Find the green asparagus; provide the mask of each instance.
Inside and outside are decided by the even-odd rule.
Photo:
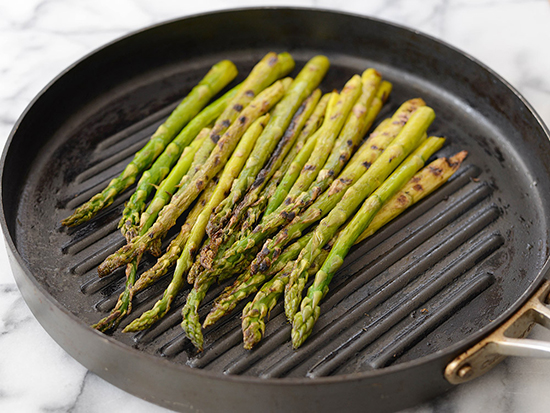
[[[293,292],[292,297],[300,297],[300,312],[296,313],[292,320],[292,330],[291,335],[294,348],[298,348],[307,338],[311,333],[312,329],[320,314],[319,303],[328,291],[328,286],[334,274],[341,266],[345,257],[357,239],[368,226],[374,216],[390,198],[402,188],[425,163],[428,158],[441,148],[444,142],[443,138],[430,137],[419,146],[364,202],[353,218],[339,234],[331,251],[320,269],[317,273],[313,284],[309,289],[306,297],[301,301],[301,290]],[[332,213],[320,223],[319,228],[328,228],[333,222],[329,223]],[[285,305],[287,291],[292,290],[294,269],[285,290]],[[305,286],[305,281],[293,284],[297,286]],[[343,204],[339,209],[343,211]],[[324,244],[321,240],[318,245]],[[305,255],[303,250],[301,255]]]
[[[175,191],[177,182],[182,174],[187,173],[186,177],[193,176],[189,169],[196,169],[196,162],[203,162],[202,157],[204,156],[208,157],[209,153],[204,153],[204,143],[208,144],[212,140],[206,139],[211,129],[205,127],[199,134],[191,145],[186,148],[180,159],[174,169],[170,174],[162,183],[148,209],[150,219],[141,227],[139,235],[142,235],[152,224],[156,218],[158,212]],[[110,330],[115,329],[123,318],[131,312],[131,303],[134,293],[134,285],[136,278],[138,265],[141,260],[142,253],[127,264],[125,290],[120,296],[115,307],[110,314],[92,327],[104,332]],[[152,245],[149,249],[160,249],[160,239],[159,242]],[[131,241],[130,231],[126,232],[127,241]],[[152,251],[153,255],[159,256],[161,252]]]
[[[141,214],[145,208],[147,199],[154,187],[164,180],[183,151],[193,140],[199,133],[204,128],[214,121],[223,111],[230,100],[234,97],[238,90],[239,86],[237,86],[209,105],[190,121],[166,148],[149,169],[144,172],[138,183],[136,190],[129,200],[124,209],[122,218],[119,223],[119,227],[128,240],[131,239],[137,235]]]
[[[302,69],[293,81],[285,95],[275,107],[271,119],[264,132],[257,142],[253,152],[245,167],[231,189],[231,193],[217,209],[209,224],[209,232],[210,238],[214,238],[217,232],[224,227],[235,206],[242,198],[251,185],[280,140],[291,121],[292,117],[302,103],[313,91],[317,87],[328,70],[329,62],[325,56],[314,56]],[[294,142],[289,140],[284,143],[275,162],[271,163],[271,170],[267,174],[267,180],[277,170],[284,157]]]
[[[109,183],[108,187],[80,207],[69,217],[61,222],[66,226],[75,226],[88,221],[102,209],[110,205],[113,201],[116,195],[123,191],[135,182],[139,174],[148,168],[186,124],[207,104],[209,100],[237,76],[237,69],[232,62],[225,60],[214,65],[202,80],[189,93],[161,126],[157,130],[143,148],[137,152],[133,160],[126,167],[120,175]]]
[[[294,161],[302,151],[307,142],[313,137],[323,122],[325,117],[327,107],[331,99],[337,99],[338,93],[327,93],[321,98],[314,111],[307,121],[300,135],[294,148],[289,153],[284,161],[285,167],[281,172],[276,185],[275,190],[269,200],[265,212],[266,216],[273,212],[283,201],[297,178],[297,176],[314,149],[316,141],[310,143],[311,149],[304,152],[302,156],[303,163],[294,167],[296,173],[292,180],[287,179],[283,185],[284,177]]]
[[[134,238],[131,242],[108,257],[98,268],[98,275],[104,276],[120,266],[129,262],[135,257],[143,253],[154,240],[161,239],[174,224],[179,216],[183,213],[202,191],[206,185],[223,167],[236,146],[239,140],[251,123],[264,114],[282,97],[291,80],[287,79],[278,81],[263,91],[243,110],[238,118],[218,141],[216,146],[207,160],[187,185],[179,189],[172,198],[170,203],[163,208],[156,221],[144,235]]]
[[[148,328],[165,315],[170,308],[171,303],[176,295],[180,291],[184,281],[184,275],[192,265],[194,255],[198,249],[206,231],[207,222],[213,210],[226,196],[234,180],[242,169],[253,148],[255,143],[265,127],[270,116],[266,114],[255,121],[245,133],[227,163],[212,195],[198,217],[190,233],[181,255],[178,259],[173,278],[161,299],[156,303],[152,309],[142,314],[140,318],[135,320],[125,328],[125,332],[142,330]]]
[[[302,251],[290,276],[289,282],[285,288],[285,312],[289,321],[292,321],[301,300],[301,294],[307,280],[307,275],[306,271],[322,248],[335,234],[338,230],[356,210],[364,199],[379,187],[408,154],[416,148],[435,117],[434,111],[428,107],[421,107],[415,111],[403,129],[395,139],[368,170],[361,177],[355,184],[348,188],[341,200],[321,221],[316,229],[313,237],[308,244]]]
[[[280,271],[291,261],[297,258],[301,250],[309,241],[314,233],[310,232],[302,237],[287,248],[285,250],[269,270],[265,272],[260,272],[252,276],[249,271],[242,273],[231,286],[226,288],[220,296],[216,299],[213,307],[203,323],[203,328],[213,324],[226,314],[233,310],[238,303],[253,293],[268,280]]]
[[[388,96],[392,86],[387,82],[380,88],[381,76],[373,69],[368,69],[363,74],[362,78],[363,84],[362,93],[349,115],[329,157],[314,183],[310,186],[294,189],[284,203],[276,212],[271,224],[265,223],[264,228],[271,232],[270,228],[277,227],[292,219],[311,204],[318,196],[326,190],[340,172],[363,137],[362,132],[366,128],[367,116],[372,102],[378,89],[380,89],[379,100]],[[374,120],[376,113],[371,112],[370,121]],[[378,111],[381,106],[376,106]]]
[[[265,319],[269,317],[270,312],[277,303],[279,298],[282,294],[287,283],[295,261],[289,261],[283,269],[279,271],[275,277],[263,285],[252,301],[247,304],[243,310],[242,319],[243,345],[245,349],[250,350],[260,341],[265,332]],[[328,254],[331,246],[327,246],[316,259],[313,264],[307,271],[311,275],[315,274]]]
[[[191,167],[197,151],[201,148],[211,132],[211,128],[203,128],[192,143],[184,150],[178,161],[169,174],[161,183],[157,189],[154,197],[145,211],[141,214],[139,232],[144,228],[149,228],[155,221],[161,209],[168,203],[175,192],[181,180],[188,172]]]
[[[405,210],[430,194],[437,189],[443,184],[456,172],[467,155],[467,151],[462,151],[450,158],[438,158],[420,171],[396,194],[388,201],[384,205],[380,211],[375,215],[372,221],[361,235],[356,239],[356,244],[371,236],[387,223],[391,221]]]
[[[283,173],[287,170],[290,163],[287,159],[288,155],[295,154],[295,148],[302,130],[308,119],[312,114],[321,97],[321,91],[317,88],[303,103],[296,113],[285,132],[268,163],[260,172],[243,200],[234,210],[228,223],[227,228],[233,229],[241,225],[244,230],[254,224],[260,212],[266,204],[266,200],[257,201],[266,194],[273,193],[273,188],[263,192],[266,185],[275,188]],[[248,222],[242,222],[245,215]],[[251,209],[255,210],[253,213]]]
[[[402,130],[416,111],[426,104],[420,99],[413,99],[404,103],[394,114],[391,119],[381,123],[354,155],[339,176],[323,194],[308,208],[281,231],[272,239],[266,241],[263,247],[251,266],[252,273],[269,267],[271,262],[280,252],[282,247],[289,241],[300,236],[302,232],[312,224],[323,218],[341,200],[348,188],[360,179],[386,148]]]
[[[135,294],[153,283],[166,273],[167,269],[177,260],[186,241],[190,231],[207,201],[212,194],[214,185],[213,179],[203,192],[195,205],[189,213],[184,224],[176,237],[170,244],[166,253],[157,262],[154,267],[147,271],[135,282],[139,261],[142,257],[138,257],[133,261],[127,265],[125,290],[121,293],[115,306],[109,315],[91,327],[103,332],[115,329],[126,315],[130,313],[132,308],[131,304]]]
[[[315,149],[311,154],[307,162],[302,169],[297,179],[289,193],[287,200],[303,190],[303,188],[307,188],[316,177],[320,167],[324,164],[341,129],[353,105],[361,93],[361,77],[356,75],[347,82],[337,100],[333,104],[329,103],[324,123],[316,133],[317,137]],[[249,247],[244,240],[238,242],[224,253],[222,262],[233,256],[237,256],[236,261],[242,261],[243,255],[239,250],[242,244],[248,251]],[[263,217],[259,225],[263,228],[264,225],[270,228],[275,228],[279,226],[280,222],[272,224],[276,217],[280,217],[278,211],[276,211],[268,217]],[[217,272],[216,268],[208,271]],[[257,228],[253,231],[257,232]]]

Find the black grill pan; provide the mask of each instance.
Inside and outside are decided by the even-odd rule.
[[[455,49],[425,35],[375,19],[320,10],[267,8],[236,10],[194,16],[154,26],[110,43],[68,68],[34,99],[13,129],[2,157],[1,220],[16,280],[31,310],[54,339],[87,368],[128,392],[174,410],[210,412],[227,411],[391,411],[425,401],[453,387],[443,373],[448,363],[504,322],[536,292],[547,273],[550,202],[549,132],[525,100],[492,71]],[[289,328],[279,305],[273,310],[264,341],[254,350],[246,353],[241,346],[239,311],[205,333],[205,352],[197,354],[179,329],[180,309],[188,290],[182,293],[165,319],[146,333],[103,335],[89,328],[112,308],[124,284],[123,270],[99,280],[95,269],[104,257],[125,243],[115,226],[130,190],[92,221],[75,229],[62,229],[58,222],[123,169],[135,152],[211,64],[223,58],[235,61],[243,78],[255,62],[271,51],[290,51],[300,67],[315,54],[326,54],[333,65],[321,86],[327,91],[342,86],[351,75],[373,66],[394,84],[394,91],[380,118],[386,117],[406,99],[421,96],[438,114],[429,133],[449,137],[439,155],[450,155],[465,148],[470,152],[466,162],[449,183],[353,250],[333,282],[314,333],[298,352],[289,348]],[[155,302],[169,281],[171,272],[161,283],[137,296],[130,321]],[[209,293],[200,313],[206,312],[221,285]],[[154,262],[143,260],[142,270]],[[470,365],[459,374],[467,377]]]

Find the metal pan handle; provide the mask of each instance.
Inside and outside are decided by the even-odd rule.
[[[484,374],[507,356],[522,356],[527,357],[550,358],[550,342],[530,339],[525,338],[535,324],[539,324],[550,329],[550,309],[545,304],[549,303],[550,281],[546,281],[526,304],[522,307],[505,323],[487,337],[449,363],[445,370],[445,377],[451,384],[460,384],[473,379]]]

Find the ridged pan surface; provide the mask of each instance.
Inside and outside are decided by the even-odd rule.
[[[265,378],[277,378],[279,383],[308,385],[318,383],[342,383],[378,377],[385,372],[396,377],[394,391],[406,395],[403,400],[376,400],[374,406],[389,410],[430,397],[448,387],[441,376],[429,378],[431,389],[411,396],[416,384],[407,385],[403,371],[418,372],[423,362],[439,372],[446,361],[510,313],[539,284],[548,254],[548,218],[550,210],[550,172],[547,159],[550,154],[547,132],[529,106],[493,73],[457,51],[423,35],[378,21],[324,11],[281,9],[264,9],[225,12],[174,21],[131,35],[105,47],[71,67],[37,98],[21,119],[3,156],[2,203],[9,244],[25,275],[53,303],[69,313],[66,326],[49,327],[48,315],[36,315],[53,335],[68,351],[90,368],[134,394],[183,411],[191,406],[177,404],[180,397],[209,412],[213,401],[195,402],[201,394],[171,396],[153,383],[171,365],[185,377],[201,369],[213,373],[195,376],[236,384],[275,385]],[[281,304],[273,309],[263,342],[253,351],[242,350],[239,306],[233,314],[205,332],[205,351],[197,355],[179,327],[180,311],[189,287],[176,298],[172,311],[156,327],[134,336],[116,331],[108,341],[93,331],[89,348],[109,346],[125,354],[124,363],[146,368],[143,353],[158,358],[158,368],[131,385],[124,364],[106,374],[108,362],[71,344],[71,334],[78,335],[109,312],[125,284],[122,268],[100,280],[95,268],[107,256],[125,243],[116,225],[131,189],[90,222],[75,229],[62,229],[58,223],[120,172],[177,103],[215,61],[228,58],[238,64],[240,80],[267,51],[290,51],[299,68],[315,54],[326,54],[332,65],[321,86],[324,91],[340,88],[352,75],[372,66],[394,85],[392,94],[377,121],[389,115],[405,100],[421,96],[438,115],[428,133],[449,138],[439,155],[451,155],[465,148],[470,155],[450,182],[352,251],[321,307],[322,314],[311,337],[299,351],[292,350]],[[132,313],[123,326],[154,304],[170,280],[171,272],[160,282],[137,296]],[[208,294],[200,313],[204,316],[222,286],[217,286]],[[306,392],[303,400],[294,399],[285,407],[298,409],[308,397]],[[357,394],[348,402],[352,411],[365,396]],[[251,380],[231,381],[234,375],[253,376]],[[142,261],[141,271],[155,262],[151,257]],[[332,406],[329,401],[320,404],[321,411]]]

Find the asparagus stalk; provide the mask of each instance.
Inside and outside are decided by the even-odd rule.
[[[186,241],[190,231],[207,201],[210,197],[214,189],[213,180],[212,180],[188,215],[185,222],[176,238],[171,242],[166,254],[158,260],[154,267],[147,271],[135,282],[139,261],[141,257],[137,257],[134,261],[127,265],[125,290],[120,295],[114,308],[109,315],[91,327],[103,332],[116,329],[124,317],[130,313],[132,308],[132,301],[135,294],[153,283],[166,273],[171,264],[176,261],[180,254],[182,248]]]
[[[291,121],[292,117],[304,100],[317,87],[328,70],[329,62],[325,56],[315,56],[303,67],[290,86],[284,97],[276,106],[273,111],[273,115],[263,134],[257,142],[253,152],[245,167],[231,189],[231,193],[217,209],[215,216],[211,219],[209,234],[211,238],[224,226],[232,212],[235,205],[241,201],[243,195],[249,188],[280,140]],[[267,179],[277,170],[284,157],[293,144],[293,140],[286,140],[283,144],[274,162],[270,163],[271,169],[265,173]]]
[[[234,255],[232,246],[228,251],[225,251],[223,260],[208,261],[213,256],[208,254],[202,255],[205,270],[201,273],[200,282],[206,284],[208,281],[208,287],[201,286],[201,291],[205,294],[210,285],[217,279],[221,277],[227,277],[237,272],[242,265],[236,265],[245,262],[244,266],[247,265],[245,257],[249,257],[251,261],[256,251],[249,249],[246,254],[242,254],[238,253],[238,257],[233,263],[230,268],[226,265],[228,261],[224,256],[229,252]],[[361,79],[358,77],[350,84],[354,87],[349,87],[346,91],[346,100],[337,99],[333,99],[333,112],[335,116],[332,118],[335,120],[340,116],[341,112],[340,109],[344,103],[343,111],[346,109],[344,102],[348,106],[347,110],[351,109],[353,102],[349,103],[350,95],[353,95],[354,88],[357,89],[357,83]],[[197,336],[200,342],[202,336]],[[219,265],[220,261],[222,263],[221,268]],[[206,255],[206,260],[204,260],[204,255]],[[198,325],[197,321],[194,325]],[[313,136],[310,140],[314,139]]]
[[[296,218],[297,222],[291,223],[273,240],[268,240],[250,266],[251,273],[267,270],[276,254],[280,253],[279,244],[285,244],[289,240],[301,235],[297,231],[303,231],[312,223],[321,219],[321,212],[327,213],[339,202],[347,188],[357,181],[378,157],[397,135],[414,112],[425,103],[420,99],[414,99],[404,103],[395,113],[390,120],[381,123],[352,158],[349,164],[330,187],[305,213],[309,213],[313,209],[314,213],[307,216],[308,220],[302,222],[301,218]],[[247,251],[256,250],[266,238],[278,228],[274,227],[268,230],[260,224],[246,237],[240,240],[231,247],[232,251],[228,258],[222,257],[218,262],[217,274],[234,271],[233,266],[248,256]],[[314,140],[316,136],[312,136],[297,156],[296,160],[313,145],[310,141]],[[287,177],[292,171],[292,165],[287,173]],[[284,178],[278,189],[285,184]]]
[[[458,169],[467,155],[467,151],[461,151],[449,159],[445,158],[438,158],[420,171],[396,194],[390,199],[374,217],[372,221],[365,230],[358,238],[355,243],[359,243],[369,237],[408,208],[421,200],[433,192],[446,182]]]
[[[317,133],[309,139],[307,144],[302,149],[294,160],[290,165],[289,169],[283,178],[282,186],[287,184],[285,183],[289,181],[288,175],[293,176],[295,181],[299,174],[298,166],[301,168],[312,153],[317,141]],[[218,251],[221,243],[220,240],[214,240],[215,247],[209,246],[209,249],[205,251],[201,254],[201,260],[202,264],[206,269],[210,270],[215,257],[221,253],[225,253],[226,250],[231,247],[236,238],[235,236],[230,239],[226,236],[225,243],[225,247],[222,251]],[[333,100],[333,106],[336,102],[336,99]],[[333,97],[337,97],[337,95],[333,95]]]
[[[350,147],[355,146],[374,120],[384,102],[391,91],[391,86],[390,82],[385,82],[376,90],[380,82],[380,75],[371,68],[363,73],[363,90],[361,95],[351,112],[338,139],[340,148],[332,154],[327,163],[332,165],[342,159],[342,154],[348,153],[345,161],[349,160]],[[218,299],[214,307],[208,316],[204,326],[214,323],[218,319],[226,313],[233,309],[236,304],[258,288],[269,275],[280,270],[274,263],[274,268],[264,272],[260,271],[253,276],[247,272],[238,277],[233,286],[222,294]],[[336,173],[340,172],[336,165]],[[353,144],[348,143],[351,139]],[[280,262],[280,258],[275,262]]]
[[[315,148],[312,152],[307,162],[302,169],[285,202],[289,202],[297,194],[301,192],[310,185],[317,175],[320,167],[326,160],[331,150],[335,140],[343,126],[346,119],[355,102],[358,98],[361,92],[361,76],[355,75],[347,82],[338,98],[334,95],[332,100],[329,104],[327,110],[327,115],[322,126],[316,133],[317,136]],[[280,215],[278,210],[268,217],[264,216],[260,225],[263,228],[275,229],[288,218],[286,215]],[[238,250],[241,248],[248,250],[252,245],[245,244],[245,240],[238,242],[224,253],[223,261],[227,261],[231,257],[237,255],[236,261],[239,262],[243,260],[243,254]],[[254,232],[259,230],[255,227]]]
[[[362,83],[360,76],[354,75],[346,84],[340,94],[338,100],[330,112],[325,119],[323,124],[317,133],[319,134],[315,148],[307,162],[302,169],[298,178],[292,187],[284,203],[288,203],[292,200],[299,194],[308,188],[317,176],[321,167],[325,163],[344,124],[354,104],[360,96]]]
[[[199,133],[195,139],[189,146],[185,148],[178,161],[167,176],[161,183],[157,189],[155,195],[147,208],[141,215],[141,221],[139,229],[141,233],[143,228],[150,228],[156,219],[160,211],[169,201],[183,177],[187,174],[191,167],[194,158],[197,152],[202,146],[206,140],[211,130],[210,128],[203,128]],[[131,237],[126,236],[127,240],[130,241]]]
[[[286,79],[278,81],[263,91],[243,110],[238,118],[218,141],[216,146],[207,160],[187,185],[179,189],[172,198],[170,203],[163,208],[156,221],[146,233],[141,236],[135,238],[128,244],[107,258],[98,268],[98,275],[104,276],[120,266],[129,262],[135,257],[141,254],[157,239],[161,239],[174,224],[179,216],[183,213],[202,191],[206,185],[223,167],[236,146],[239,140],[251,123],[264,114],[281,98],[291,79]]]
[[[273,213],[269,210],[276,210],[283,201],[287,197],[288,193],[300,175],[301,170],[303,169],[306,163],[311,156],[318,142],[318,138],[320,135],[320,129],[318,129],[307,141],[296,155],[290,164],[287,171],[283,176],[267,206],[265,216],[269,216]],[[335,92],[330,96],[335,97],[339,96]]]
[[[401,189],[425,163],[430,156],[440,149],[444,142],[443,138],[431,137],[418,147],[373,194],[368,197],[353,218],[340,233],[329,255],[316,275],[314,282],[309,289],[306,297],[301,301],[300,312],[296,313],[292,321],[292,330],[291,335],[294,348],[298,348],[307,338],[311,333],[312,329],[320,314],[319,303],[328,291],[328,286],[334,274],[341,266],[345,257],[357,239],[368,226],[375,215],[389,199]],[[324,224],[322,220],[320,227]]]
[[[391,142],[416,110],[425,103],[420,99],[413,99],[402,105],[396,112],[389,123],[385,122],[375,130],[366,143],[368,150],[364,149],[365,144],[359,150],[366,158],[364,162],[355,156],[351,159],[354,165],[346,167],[340,176],[322,196],[309,208],[305,212],[307,219],[303,220],[301,216],[281,231],[273,241],[268,241],[264,247],[253,261],[250,270],[253,275],[259,270],[266,271],[281,250],[280,244],[285,244],[289,240],[300,236],[302,232],[313,223],[321,219],[324,211],[325,216],[339,201],[348,187],[358,180],[371,165],[373,160],[379,156],[381,151]],[[209,277],[229,276],[235,274],[241,263],[246,262],[252,255],[256,253],[262,242],[271,234],[259,225],[248,236],[236,242],[225,252],[224,256],[216,260],[216,266],[205,271]],[[312,136],[299,154],[307,149],[309,142],[316,137]],[[271,251],[265,246],[274,247]]]
[[[367,228],[355,242],[355,245],[370,236],[405,210],[437,189],[444,183],[456,172],[467,153],[462,151],[448,160],[444,158],[437,159],[417,173],[403,188],[388,201],[376,215]],[[261,338],[265,329],[264,318],[275,305],[278,299],[283,292],[292,268],[292,263],[288,263],[284,272],[280,272],[276,277],[262,286],[261,291],[247,307],[243,313],[243,336],[245,336],[245,347],[250,350]],[[323,262],[326,256],[321,253],[316,262]],[[239,290],[239,289],[235,289],[235,296]],[[309,236],[314,235],[310,231]],[[323,250],[327,250],[326,244]],[[313,271],[308,270],[310,275]],[[281,256],[285,255],[287,250]],[[253,276],[248,279],[253,279]]]
[[[266,114],[255,121],[244,134],[237,147],[228,161],[212,195],[200,214],[192,229],[181,255],[178,260],[172,281],[167,288],[162,298],[156,303],[152,309],[142,314],[140,318],[135,320],[125,328],[125,332],[142,330],[148,328],[165,315],[170,308],[171,303],[181,288],[184,282],[184,275],[192,265],[194,255],[201,243],[205,233],[208,220],[213,210],[226,196],[231,187],[233,181],[242,169],[253,148],[255,143],[262,132],[270,116]]]
[[[369,109],[377,91],[380,90],[379,101],[385,100],[391,90],[391,85],[388,81],[380,88],[381,78],[380,74],[373,69],[368,69],[363,74],[362,78],[363,84],[362,93],[349,115],[338,139],[329,157],[314,183],[307,189],[299,188],[293,200],[291,193],[282,206],[278,209],[271,225],[265,224],[265,227],[277,227],[285,223],[285,220],[291,220],[314,201],[331,184],[347,162],[363,136],[363,131],[366,127],[367,117]],[[372,122],[381,106],[376,104],[367,120]]]
[[[301,300],[301,294],[307,280],[307,270],[324,245],[335,235],[338,230],[353,214],[363,201],[375,190],[379,187],[408,154],[417,147],[429,125],[433,122],[435,115],[432,109],[427,107],[417,109],[407,124],[396,138],[362,177],[346,191],[340,202],[322,219],[315,231],[314,235],[308,244],[302,251],[290,276],[290,280],[285,289],[285,312],[289,321],[292,321]]]
[[[290,163],[287,159],[292,153],[296,154],[295,147],[302,130],[308,119],[312,114],[321,97],[321,91],[317,88],[303,103],[294,116],[285,132],[268,164],[262,169],[241,203],[237,206],[232,214],[227,227],[233,230],[241,224],[244,230],[255,223],[256,219],[263,210],[266,204],[266,200],[261,198],[273,193],[282,174],[287,170]],[[265,193],[263,191],[267,184],[269,188]],[[285,153],[290,146],[291,148],[285,156]],[[246,215],[246,222],[242,222]],[[302,142],[299,146],[304,146]],[[284,158],[282,162],[279,161]]]
[[[363,76],[363,93],[351,112],[338,139],[339,141],[332,152],[323,169],[319,174],[314,184],[296,200],[296,204],[300,210],[308,206],[322,193],[326,190],[338,175],[348,161],[360,142],[367,130],[372,124],[382,105],[387,99],[391,91],[392,85],[388,82],[384,82],[377,88],[380,81],[379,76],[376,72],[372,73],[369,68]],[[377,98],[376,104],[371,106],[375,98]]]
[[[166,148],[149,169],[144,172],[140,180],[134,193],[129,200],[124,209],[122,218],[119,223],[119,227],[128,240],[137,235],[138,230],[137,228],[140,222],[140,215],[144,211],[147,199],[154,187],[164,180],[186,147],[188,147],[202,129],[206,127],[213,122],[220,116],[230,100],[234,97],[238,90],[239,86],[237,86],[209,105],[190,121]]]
[[[69,217],[61,222],[66,226],[75,226],[88,221],[99,211],[112,203],[116,195],[123,191],[135,182],[139,174],[148,168],[186,124],[207,104],[209,100],[237,76],[237,70],[234,64],[226,59],[214,65],[200,82],[189,93],[161,126],[157,130],[143,148],[137,152],[134,158],[119,176],[111,181],[106,189],[92,197],[89,201],[81,206]]]
[[[205,139],[200,147],[196,152],[190,167],[186,174],[182,178],[178,184],[172,188],[170,188],[170,192],[165,193],[167,201],[170,201],[172,195],[171,194],[177,191],[183,191],[186,186],[190,183],[195,175],[200,169],[205,162],[206,162],[216,145],[212,139]],[[158,238],[150,243],[148,247],[149,252],[156,257],[161,256],[161,249],[162,239]],[[154,223],[160,211],[157,209],[155,214],[149,217],[140,228],[140,235],[143,235]],[[160,202],[154,206],[161,209],[166,204],[164,203],[161,207]]]
[[[290,261],[284,268],[277,273],[277,275],[263,285],[252,301],[247,304],[243,310],[242,317],[243,347],[250,351],[262,338],[265,332],[265,319],[269,317],[270,311],[274,308],[283,292],[293,268],[294,261]],[[330,250],[330,246],[326,246],[308,270],[308,274],[315,274],[328,254],[328,250]]]
[[[307,121],[299,137],[295,146],[287,156],[284,163],[285,167],[281,172],[278,180],[283,180],[289,169],[292,168],[292,164],[297,157],[302,151],[307,142],[313,137],[324,120],[327,107],[331,99],[336,97],[337,93],[327,93],[321,98],[314,111]],[[276,209],[284,199],[297,178],[297,173],[292,181],[287,180],[286,186],[281,183],[280,186],[278,181],[275,183],[276,188],[266,207],[265,214],[268,215]],[[302,157],[304,159],[302,164],[295,167],[298,174],[311,154],[311,152],[315,146],[315,142],[313,142],[310,150],[305,152]]]
[[[227,287],[220,296],[216,299],[213,307],[203,323],[204,328],[213,324],[226,314],[233,310],[238,303],[253,293],[269,279],[280,271],[291,261],[297,258],[301,250],[309,241],[314,233],[310,232],[285,249],[285,250],[268,271],[264,272],[259,272],[252,276],[249,271],[242,273],[231,286]]]
[[[208,269],[222,244],[233,241],[233,234],[240,224],[238,208],[239,202],[244,194],[248,191],[245,203],[257,197],[258,193],[262,190],[265,183],[273,174],[280,165],[283,157],[289,150],[289,144],[293,143],[297,135],[293,134],[285,134],[279,142],[279,146],[271,158],[269,163],[258,173],[273,145],[280,137],[281,128],[275,123],[271,123],[272,128],[267,128],[258,141],[245,167],[232,187],[230,195],[219,205],[211,219],[207,228],[210,238],[209,243],[201,250],[201,261]],[[274,109],[281,108],[291,97],[290,104],[295,101],[290,93]],[[287,118],[293,113],[282,113],[286,125]],[[307,66],[301,71],[306,74],[310,71]],[[265,148],[268,143],[271,148]],[[304,84],[303,80],[298,83]],[[278,137],[272,134],[277,133]],[[228,220],[229,216],[233,219]],[[254,185],[256,181],[258,185]]]
[[[175,191],[177,183],[181,175],[187,172],[186,178],[188,178],[196,172],[197,164],[204,162],[204,158],[207,158],[212,148],[209,148],[210,139],[206,140],[211,129],[205,127],[199,134],[191,145],[186,148],[185,153],[182,154],[178,163],[168,178],[164,181],[158,189],[155,197],[147,211],[152,214],[140,229],[139,235],[143,235],[150,227],[156,218],[158,212]],[[120,322],[131,310],[131,303],[134,294],[133,289],[136,278],[138,266],[143,254],[140,254],[127,264],[125,290],[120,296],[115,307],[109,315],[93,326],[100,331],[105,332],[116,328]],[[149,247],[154,256],[160,256],[160,239]],[[133,238],[131,230],[125,233],[128,242]],[[182,231],[187,227],[184,224]],[[211,192],[205,189],[205,193]]]
[[[247,78],[239,87],[237,92],[226,106],[221,115],[219,116],[210,132],[210,139],[204,143],[201,147],[191,170],[184,181],[180,182],[180,186],[184,186],[189,183],[197,169],[196,166],[204,163],[222,135],[237,118],[243,108],[247,106],[257,93],[264,89],[276,79],[291,71],[294,66],[292,58],[286,53],[278,55],[274,53],[268,53],[253,69]],[[159,212],[166,204],[170,198],[173,191],[169,191],[164,199],[158,199],[153,201],[147,211],[154,208],[153,213],[149,214],[146,211],[142,216],[140,224],[140,229],[144,227],[150,227],[155,221]],[[159,245],[156,241],[153,245]]]
[[[422,99],[413,99],[404,103],[394,114],[390,120],[383,121],[370,136],[364,144],[360,147],[339,176],[323,194],[308,208],[281,231],[271,240],[267,240],[256,258],[251,265],[251,273],[270,266],[272,261],[280,252],[282,247],[289,241],[300,236],[302,232],[312,224],[323,218],[341,200],[348,188],[359,180],[401,131],[418,109],[426,105]],[[255,234],[251,234],[260,239],[268,238],[266,236],[262,238]],[[252,242],[256,242],[255,238]]]
[[[332,94],[326,94],[318,103],[313,113],[306,123],[292,150],[288,154],[280,169],[270,181],[270,186],[265,195],[267,200],[272,200],[272,197],[267,198],[272,191],[277,188],[279,182],[291,165],[298,153],[307,152],[303,164],[306,161],[316,143],[310,143],[311,149],[303,147],[306,141],[308,142],[313,139],[313,135],[323,120],[328,102]],[[195,279],[195,275],[199,273],[203,268],[210,269],[215,256],[213,254],[213,248],[210,248],[209,242],[201,249],[200,258],[200,264],[194,265],[189,274],[190,279]],[[237,236],[231,236],[221,245],[216,247],[218,250],[216,255],[221,255],[226,249],[230,247],[237,238]]]

